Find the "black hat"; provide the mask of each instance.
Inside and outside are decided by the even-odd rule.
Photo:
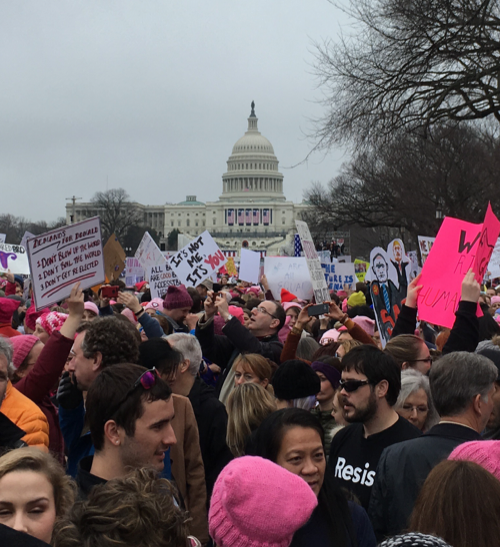
[[[477,354],[481,355],[491,360],[497,368],[499,372],[498,379],[497,377],[497,382],[500,382],[500,350],[495,348],[495,346],[491,347],[484,347],[479,350],[477,350]]]
[[[283,400],[291,400],[316,395],[321,389],[320,377],[312,370],[311,366],[300,360],[290,360],[281,364],[276,371],[273,377],[272,382],[276,398]]]

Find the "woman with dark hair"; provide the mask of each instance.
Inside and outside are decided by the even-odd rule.
[[[297,408],[288,408],[273,413],[265,419],[255,433],[249,453],[271,460],[281,466],[304,479],[310,486],[318,498],[318,506],[314,511],[309,522],[295,533],[291,547],[313,546],[320,547],[346,547],[350,546],[367,547],[375,547],[376,541],[371,525],[364,509],[352,502],[347,502],[342,492],[327,469],[323,441],[323,430],[318,420],[307,411]]]

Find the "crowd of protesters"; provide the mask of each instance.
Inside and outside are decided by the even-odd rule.
[[[419,277],[411,282],[389,342],[382,350],[368,285],[358,282],[355,290],[333,291],[325,315],[309,315],[312,304],[287,291],[273,294],[264,275],[257,287],[222,275],[217,286],[209,278],[196,287],[170,286],[162,299],[152,298],[146,281],[128,288],[119,280],[116,301],[102,296],[102,288],[82,291],[77,283],[68,298],[53,307],[37,311],[32,299],[23,299],[24,279],[9,273],[2,278],[0,297],[0,545],[70,547],[180,547],[200,545],[226,547],[345,547],[405,546],[500,547],[500,307],[500,286],[481,286],[470,270],[464,279],[452,330],[418,321]]]

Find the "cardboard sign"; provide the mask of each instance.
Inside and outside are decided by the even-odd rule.
[[[183,284],[187,286],[196,286],[226,263],[227,259],[217,245],[207,230],[202,233],[202,234],[191,241],[177,253],[170,258],[169,263],[174,272],[181,282]]]
[[[431,249],[434,243],[436,238],[430,237],[418,236],[419,247],[421,256],[421,262],[423,266],[429,255]]]
[[[355,259],[354,263],[356,278],[357,276],[358,281],[363,282],[365,281],[365,277],[369,269],[370,263],[359,259]]]
[[[57,303],[70,295],[72,287],[76,282],[80,282],[81,289],[87,289],[105,281],[103,251],[102,246],[100,220],[97,216],[79,223],[57,229],[29,239],[27,249],[32,275],[33,288],[37,310]]]
[[[255,284],[258,284],[260,280],[260,259],[261,261],[260,253],[245,249],[242,248],[240,257],[239,280]]]
[[[119,278],[125,267],[125,262],[126,254],[114,233],[112,234],[106,243],[103,249],[105,270],[105,274],[108,281],[111,281]]]
[[[125,282],[126,286],[130,287],[141,281],[145,280],[145,274],[144,270],[137,259],[134,257],[127,257],[125,260]]]
[[[325,275],[325,279],[329,290],[344,290],[346,284],[349,289],[354,290],[357,280],[355,272],[355,265],[352,263],[329,263],[321,265]]]
[[[370,254],[370,270],[365,277],[365,281],[370,273],[371,280],[370,290],[382,347],[389,341],[398,316],[407,293],[409,277],[410,260],[405,252],[403,242],[398,238],[389,243],[387,251],[379,247],[375,247]]]
[[[9,271],[14,274],[21,274],[30,275],[30,269],[27,252],[25,248],[19,245],[13,245],[4,243],[0,243],[0,272],[7,272]]]
[[[166,259],[147,230],[146,231],[135,253],[135,257],[139,262],[145,272],[146,278],[151,266],[166,264]]]
[[[461,294],[461,284],[468,270],[472,269],[478,282],[482,281],[500,232],[500,222],[494,214],[489,204],[483,224],[474,224],[450,217],[444,219],[431,251],[423,267],[420,282],[423,286],[418,296],[418,310],[420,319],[449,328],[453,325]],[[478,304],[478,316],[483,314]]]
[[[226,262],[225,266],[227,273],[231,276],[238,276],[238,270],[235,264],[234,259],[233,257],[229,257]]]
[[[330,294],[328,288],[318,255],[311,235],[307,223],[303,221],[296,220],[295,222],[300,238],[309,271],[316,303],[321,303],[330,301]]]
[[[302,257],[266,257],[264,259],[264,274],[266,275],[270,289],[275,299],[279,300],[282,287],[301,299],[308,300],[312,299],[313,293],[313,289],[307,265],[306,259]]]
[[[181,283],[172,270],[169,263],[164,264],[151,267],[148,273],[150,290],[152,298],[164,298],[165,295],[169,286],[179,286]]]
[[[490,278],[492,279],[500,277],[500,237],[496,243],[493,252],[488,266],[488,270],[490,274]]]

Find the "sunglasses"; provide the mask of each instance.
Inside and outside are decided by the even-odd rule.
[[[339,382],[339,386],[344,390],[349,393],[353,392],[360,388],[362,386],[370,384],[371,383],[367,380],[340,380]]]
[[[125,395],[113,409],[111,413],[109,413],[109,417],[104,419],[102,423],[105,423],[118,411],[121,406],[136,389],[141,385],[144,390],[148,390],[152,388],[160,377],[158,372],[154,366],[153,368],[145,371],[136,381],[133,386],[129,389]]]

